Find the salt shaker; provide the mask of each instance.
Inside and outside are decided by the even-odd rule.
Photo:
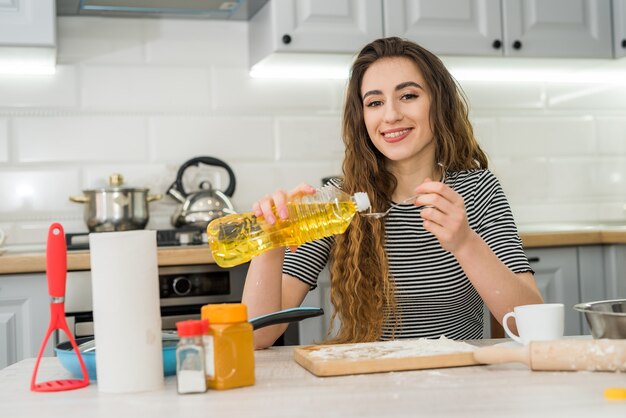
[[[205,357],[202,338],[204,329],[203,320],[188,320],[176,323],[178,334],[180,338],[176,351],[177,377],[177,390],[179,394],[204,393],[207,389],[207,385],[205,373]]]

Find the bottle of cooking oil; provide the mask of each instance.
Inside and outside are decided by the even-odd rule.
[[[297,246],[314,240],[344,232],[357,211],[363,211],[370,207],[369,199],[366,193],[359,192],[352,196],[331,185],[327,185],[313,194],[295,198],[287,203],[289,214],[286,220],[278,218],[274,224],[267,223],[263,217],[256,217],[252,212],[230,215],[213,220],[207,227],[208,238],[214,260],[222,267],[232,267],[248,261],[265,251],[275,247]]]

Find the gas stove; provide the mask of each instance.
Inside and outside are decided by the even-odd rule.
[[[191,228],[178,228],[180,229],[156,230],[157,247],[176,246],[199,245],[207,244],[207,237],[206,233],[203,229]],[[67,250],[85,250],[89,249],[89,232],[83,232],[81,233],[66,233],[66,240]]]

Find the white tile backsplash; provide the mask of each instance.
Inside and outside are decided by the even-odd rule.
[[[276,132],[279,159],[287,161],[300,160],[307,161],[326,160],[341,160],[345,150],[341,136],[341,117],[305,117],[277,118],[277,134]]]
[[[5,163],[9,161],[9,122],[8,118],[0,118],[0,163]]]
[[[210,70],[206,68],[162,67],[157,68],[145,66],[82,66],[81,71],[81,104],[86,109],[98,109],[110,111],[171,111],[208,110],[210,106],[209,74]]]
[[[274,159],[275,151],[273,122],[272,118],[243,116],[237,117],[185,116],[173,117],[151,117],[149,124],[153,160],[171,162],[180,164],[193,157],[205,155],[212,156],[227,161],[256,161],[263,160],[270,161]]]
[[[572,117],[504,117],[499,120],[498,139],[496,146],[496,155],[515,157],[540,157],[569,156],[586,156],[595,154],[596,150],[593,119],[588,116]]]
[[[146,122],[144,118],[138,117],[96,116],[78,116],[19,117],[13,118],[13,135],[17,150],[17,157],[19,162],[57,162],[132,161],[141,162],[146,160],[147,154]]]
[[[626,116],[620,117],[598,117],[596,121],[597,131],[598,151],[600,155],[614,156],[617,155],[626,156]]]
[[[165,193],[182,163],[195,156],[205,155],[222,159],[234,169],[237,185],[232,201],[238,210],[249,210],[256,199],[279,188],[290,190],[304,181],[319,187],[322,177],[341,174],[343,144],[340,138],[345,81],[259,80],[248,77],[247,22],[195,20],[62,17],[58,19],[58,64],[55,76],[0,77],[0,227],[9,232],[9,244],[44,242],[49,222],[61,221],[69,232],[85,231],[82,205],[70,202],[68,198],[90,188],[103,186],[112,172],[123,173],[127,185],[150,188],[151,193]],[[594,85],[554,85],[507,83],[463,82],[476,137],[490,158],[490,168],[499,178],[519,223],[611,220],[626,223],[626,87]],[[178,203],[168,196],[150,204],[150,228],[167,228]],[[195,187],[200,180],[209,179],[217,189],[224,190],[228,181],[225,170],[204,167],[186,174],[185,187]]]
[[[78,106],[77,81],[77,71],[73,66],[63,65],[57,65],[55,75],[3,75],[0,79],[0,108],[18,109],[38,107],[55,108],[74,108]]]
[[[57,62],[62,63],[104,63],[109,64],[114,63],[137,64],[145,62],[145,24],[141,21],[133,21],[131,25],[124,19],[112,19],[104,17],[92,17],[79,19],[68,17],[58,17],[57,22]]]
[[[39,169],[24,168],[13,170],[3,170],[0,177],[0,213],[7,212],[14,212],[23,213],[26,218],[30,216],[39,216],[40,212],[72,210],[74,204],[69,201],[69,196],[75,194],[80,188],[80,181],[79,170],[74,168],[68,169],[59,167],[52,169],[43,168]]]
[[[322,80],[289,80],[267,79],[254,79],[250,77],[247,67],[216,67],[213,72],[212,86],[213,86],[214,107],[216,111],[241,112],[263,114],[270,114],[274,112],[305,112],[309,115],[316,112],[325,112],[332,108],[337,108],[336,82],[329,82]]]

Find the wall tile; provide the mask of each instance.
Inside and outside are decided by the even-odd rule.
[[[523,230],[525,225],[530,225],[540,223],[554,223],[559,224],[577,222],[595,222],[599,220],[597,204],[591,203],[585,203],[573,205],[570,203],[550,202],[548,203],[536,203],[530,204],[518,203],[512,204],[512,211],[519,230]]]
[[[491,169],[498,178],[510,202],[519,202],[526,203],[530,201],[535,202],[542,202],[550,195],[551,187],[551,179],[548,175],[549,169],[547,160],[541,159],[522,159],[514,160],[499,159],[492,160]]]
[[[78,103],[77,94],[77,77],[76,70],[73,66],[57,65],[55,75],[21,76],[13,76],[3,75],[0,79],[0,107],[15,108],[42,107],[61,108],[76,107]]]
[[[150,135],[152,147],[152,158],[156,161],[174,162],[180,165],[190,158],[203,155],[212,156],[228,162],[236,160],[240,161],[251,160],[274,160],[275,150],[272,120],[266,117],[190,117],[154,117],[150,119]]]
[[[542,86],[531,84],[527,85],[521,84],[491,83],[485,82],[462,82],[461,85],[467,97],[469,106],[471,110],[488,109],[539,109],[545,107],[545,99]]]
[[[276,122],[277,126],[277,134],[279,159],[284,161],[299,160],[307,161],[326,160],[342,160],[345,148],[341,136],[341,121],[339,117],[312,117],[300,118],[278,118]]]
[[[257,79],[250,78],[247,69],[218,67],[214,69],[212,82],[213,100],[215,109],[220,111],[249,112],[256,114],[267,114],[274,111],[307,111],[326,112],[337,108],[337,104],[336,83],[329,83],[323,80],[291,80]]]
[[[600,155],[604,155],[613,156],[617,155],[626,156],[626,116],[620,117],[598,117],[596,120],[597,131],[598,151]]]
[[[598,174],[594,159],[570,158],[555,158],[547,160],[547,165],[548,169],[547,176],[550,180],[550,186],[549,197],[555,200],[562,200],[566,201],[571,200],[575,202],[584,202],[599,196],[603,193],[595,186],[598,182]]]
[[[596,149],[595,142],[593,119],[587,116],[573,117],[504,117],[499,120],[497,149],[500,156],[532,157],[573,156],[594,154]]]
[[[157,20],[144,20],[145,28],[147,61],[152,64],[178,64],[182,62],[189,64],[195,64],[246,67],[248,62],[247,33],[247,22],[212,21],[209,26],[205,21],[159,19]]]
[[[141,63],[145,61],[144,38],[144,19],[114,19],[103,17],[57,17],[57,62],[62,63]]]
[[[79,161],[139,161],[145,159],[148,151],[145,128],[145,122],[143,118],[133,117],[78,116],[76,117],[18,117],[14,119],[13,129],[18,158],[19,162],[56,162]]]
[[[9,162],[9,120],[6,118],[0,118],[0,163]]]
[[[609,198],[621,198],[626,201],[626,157],[617,156],[599,159],[592,161],[590,169],[594,172],[590,176],[592,183],[591,185],[593,194]]]
[[[55,169],[23,169],[4,171],[0,177],[0,213],[13,211],[30,212],[46,212],[62,210],[72,210],[74,204],[69,201],[68,197],[80,189],[78,169],[64,169],[59,167]]]
[[[604,85],[590,84],[592,85],[555,85],[547,87],[548,107],[555,109],[577,109],[583,111],[587,111],[591,109],[607,109],[613,111],[618,110],[622,111],[626,110],[626,86]]]
[[[110,66],[104,67],[84,66],[81,73],[81,93],[82,105],[89,109],[109,109],[118,111],[167,110],[175,111],[188,110],[206,110],[210,107],[209,88],[209,70],[200,68],[185,68],[165,67],[157,68],[130,66]]]

